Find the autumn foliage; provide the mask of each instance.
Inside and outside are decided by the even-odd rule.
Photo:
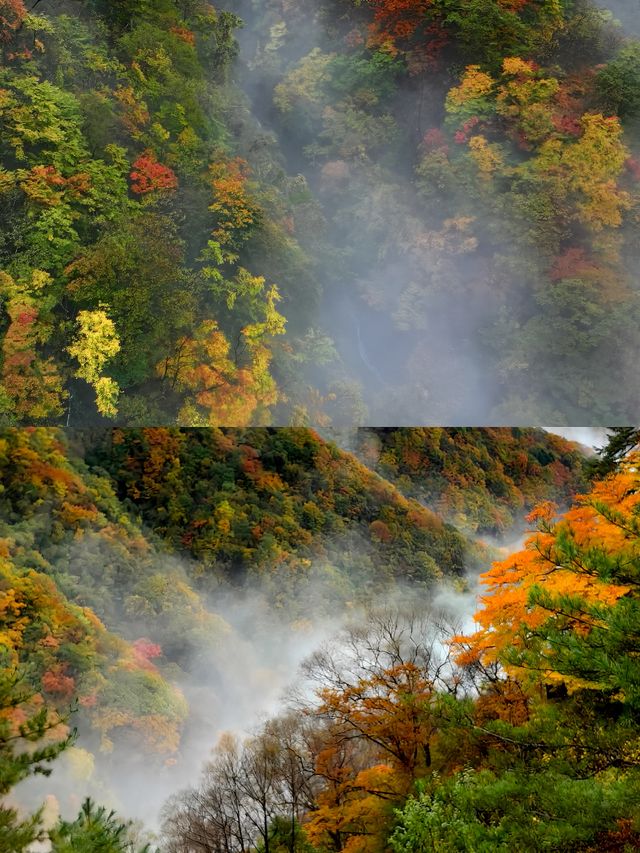
[[[144,195],[153,192],[168,192],[178,189],[178,179],[174,172],[167,166],[160,163],[152,151],[147,151],[134,162],[130,175],[132,191],[138,195]]]
[[[539,523],[539,530],[530,537],[524,550],[495,565],[482,577],[487,593],[475,618],[481,628],[468,638],[458,638],[463,648],[458,659],[464,665],[500,663],[510,673],[518,678],[551,684],[560,682],[572,690],[583,688],[617,689],[623,702],[627,697],[621,684],[615,685],[616,676],[596,655],[587,661],[580,660],[580,647],[588,654],[591,641],[598,648],[601,631],[614,643],[617,632],[611,624],[623,618],[637,593],[638,528],[636,518],[640,504],[638,485],[638,457],[631,455],[618,472],[597,483],[592,492],[579,498],[576,504],[558,520],[554,520],[554,506],[549,504],[541,505],[529,518]]]
[[[24,5],[23,0],[1,0],[0,5],[0,42],[7,42],[11,40],[14,34],[20,27],[27,13]]]
[[[324,585],[331,619],[343,608],[349,621],[305,660],[284,709],[245,738],[223,734],[198,784],[174,797],[167,807],[164,834],[176,850],[198,838],[235,853],[262,845],[304,853],[420,853],[438,846],[452,850],[462,837],[470,850],[587,850],[634,843],[640,771],[637,749],[639,499],[637,429],[619,428],[608,445],[606,473],[564,511],[543,500],[529,517],[538,527],[524,548],[487,571],[473,631],[461,632],[454,613],[427,604],[441,588],[456,605],[471,600],[456,572],[462,540],[456,530],[358,460],[308,430],[146,428],[69,436],[54,429],[5,430],[0,439],[0,643],[6,666],[0,677],[0,697],[8,670],[24,673],[26,698],[0,709],[0,763],[7,757],[6,733],[17,735],[42,710],[42,724],[54,726],[76,701],[78,723],[100,767],[105,752],[122,768],[138,761],[171,777],[188,711],[186,700],[171,679],[220,645],[224,654],[245,639],[205,606],[197,587],[212,582],[221,590],[249,570],[263,581],[277,614],[291,621],[296,639],[320,623],[322,602],[309,596],[309,583]],[[433,482],[445,476],[473,491],[479,476],[472,459],[495,478],[499,469],[529,498],[544,491],[541,469],[550,468],[547,492],[566,488],[571,447],[531,431],[450,431],[388,433],[360,450]],[[410,589],[409,607],[383,607],[395,580]],[[109,623],[135,625],[129,642],[107,627]],[[84,767],[95,759],[82,747],[68,761]],[[501,455],[502,469],[486,465],[488,446]],[[358,599],[353,578],[368,589],[368,599]],[[566,467],[561,478],[553,451],[562,453]],[[438,567],[451,586],[435,587]],[[56,574],[60,554],[65,554],[65,575]],[[486,483],[499,496],[503,480]],[[456,495],[440,484],[440,495]]]

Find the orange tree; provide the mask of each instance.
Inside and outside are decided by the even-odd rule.
[[[322,781],[306,825],[307,834],[312,843],[323,849],[368,853],[384,850],[387,831],[393,820],[393,806],[401,803],[412,788],[415,780],[430,773],[432,768],[432,747],[439,729],[440,711],[438,688],[452,688],[446,677],[449,671],[446,655],[441,655],[437,634],[426,621],[411,616],[383,613],[370,615],[366,628],[348,630],[340,637],[338,643],[314,655],[305,666],[306,675],[315,686],[318,702],[307,711],[322,724],[312,747],[315,775]]]
[[[461,662],[499,660],[511,674],[543,684],[564,683],[569,690],[584,688],[602,691],[616,700],[638,707],[640,674],[638,667],[640,612],[638,604],[640,540],[640,480],[637,467],[640,457],[632,455],[617,473],[596,484],[590,494],[580,497],[575,506],[558,521],[553,520],[553,506],[543,504],[529,517],[539,521],[539,530],[527,541],[526,549],[493,566],[482,578],[489,591],[476,617],[481,628],[462,643],[467,647],[460,655]]]

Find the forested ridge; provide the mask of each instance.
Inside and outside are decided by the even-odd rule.
[[[639,44],[590,0],[535,2],[420,0],[352,2],[321,0],[208,3],[203,0],[42,0],[29,10],[21,0],[3,0],[0,9],[2,63],[0,85],[0,418],[10,424],[224,425],[381,423],[482,423],[625,423],[637,414],[637,249]]]
[[[583,455],[576,445],[536,429],[457,430],[385,431],[384,440],[411,447],[410,463],[422,465],[424,483],[431,483],[429,505],[383,477],[353,455],[308,429],[162,429],[74,431],[33,428],[4,430],[0,436],[0,644],[2,656],[0,756],[4,793],[30,770],[28,761],[13,778],[12,749],[20,726],[36,741],[42,737],[58,770],[52,788],[66,814],[78,804],[76,790],[121,807],[129,784],[134,798],[157,781],[165,795],[186,782],[184,773],[202,762],[222,719],[234,721],[225,690],[239,678],[232,661],[245,661],[249,708],[259,707],[266,686],[246,643],[273,648],[261,667],[273,666],[273,679],[290,679],[295,673],[276,670],[279,655],[295,669],[298,646],[311,652],[327,627],[380,602],[435,601],[442,584],[461,590],[498,552],[470,533],[519,535],[524,515],[541,494],[565,506],[587,486]],[[31,831],[2,810],[0,850],[21,850],[17,840]],[[450,497],[458,492],[461,460],[474,450],[478,465],[465,470],[466,483],[476,496],[465,509]],[[501,502],[496,517],[477,519],[477,499]],[[369,446],[381,438],[371,431],[358,442]],[[76,730],[75,743],[59,741]],[[26,799],[37,804],[37,787]]]

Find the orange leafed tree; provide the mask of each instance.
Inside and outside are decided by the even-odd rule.
[[[439,730],[438,690],[446,664],[436,652],[436,637],[426,620],[384,613],[371,615],[369,628],[348,630],[341,638],[338,645],[317,653],[305,665],[306,674],[317,686],[316,693],[319,703],[308,712],[323,723],[318,743],[312,747],[315,755],[315,774],[324,781],[306,827],[310,839],[316,843],[352,853],[382,853],[393,816],[393,807],[405,798],[416,779],[426,775],[432,763],[431,748]]]
[[[277,401],[277,388],[268,371],[271,355],[269,349],[261,343],[247,342],[252,326],[243,330],[240,343],[245,344],[243,349],[244,361],[238,365],[232,356],[230,343],[215,321],[204,321],[198,328],[195,337],[179,340],[175,355],[159,364],[158,373],[165,379],[170,378],[174,388],[191,392],[194,396],[187,399],[181,413],[181,421],[196,426],[229,424],[244,425],[250,422],[259,407],[271,405]]]
[[[338,688],[330,687],[319,690],[320,705],[317,712],[337,722],[364,739],[377,746],[381,753],[409,782],[423,768],[430,764],[430,743],[436,729],[431,708],[435,690],[433,682],[414,661],[400,661],[395,664],[359,677],[351,683],[342,683]]]
[[[382,853],[393,813],[393,806],[402,800],[404,793],[396,771],[387,763],[376,762],[375,756],[354,744],[340,727],[330,727],[323,734],[324,742],[316,757],[315,774],[323,780],[323,787],[316,796],[315,806],[305,822],[305,833],[310,842],[319,848],[346,851],[350,853]]]
[[[527,541],[525,549],[494,565],[481,579],[489,593],[481,598],[482,605],[475,617],[479,627],[471,636],[455,638],[459,663],[465,665],[502,663],[509,673],[529,682],[546,683],[563,682],[570,689],[594,686],[593,681],[615,680],[601,663],[591,665],[592,677],[580,660],[578,643],[603,631],[605,642],[611,642],[616,629],[608,621],[608,615],[637,591],[637,566],[640,553],[640,478],[638,472],[639,455],[629,457],[617,473],[596,484],[589,494],[579,497],[573,507],[559,520],[554,520],[555,506],[542,504],[528,517],[540,527]]]
[[[260,208],[250,195],[248,184],[249,176],[249,165],[240,158],[230,159],[222,158],[210,164],[210,178],[214,199],[209,209],[215,216],[217,223],[213,233],[215,240],[224,248],[226,257],[233,257],[233,252],[244,242],[251,231],[259,221],[261,213]]]
[[[408,38],[414,34],[420,25],[424,22],[433,6],[433,0],[374,0],[373,5],[375,12],[375,20],[382,34],[388,38],[395,40]]]
[[[23,0],[0,0],[0,42],[6,42],[10,41],[14,34],[20,27],[27,13]]]

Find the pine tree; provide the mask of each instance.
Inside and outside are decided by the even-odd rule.
[[[130,824],[121,821],[113,811],[108,812],[105,807],[97,805],[88,797],[84,802],[75,821],[59,821],[58,825],[49,833],[52,853],[149,853],[151,847],[147,845],[138,849],[130,839]]]
[[[621,460],[636,446],[640,443],[640,427],[611,427],[608,433],[608,441],[605,446],[597,449],[598,456],[589,462],[587,466],[587,474],[594,479],[599,479],[614,471],[618,466]]]
[[[0,668],[0,796],[4,796],[17,784],[28,777],[36,774],[49,775],[52,770],[47,766],[72,742],[73,734],[60,739],[50,740],[53,730],[61,724],[61,720],[38,702],[38,698],[22,686],[20,672],[7,668]],[[34,841],[42,837],[39,812],[27,818],[20,817],[16,809],[0,804],[0,850],[21,853]]]

